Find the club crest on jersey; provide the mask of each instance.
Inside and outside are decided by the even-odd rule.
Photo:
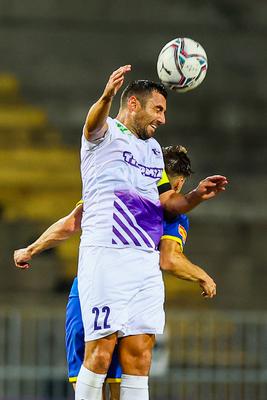
[[[182,238],[183,244],[185,244],[187,236],[187,232],[185,228],[183,226],[179,224],[178,228],[178,232]]]
[[[158,156],[162,153],[158,150],[159,149],[154,148],[152,150],[155,155]]]
[[[142,175],[145,176],[157,179],[159,179],[161,178],[163,169],[161,168],[151,167],[145,166],[137,162],[138,161],[134,158],[132,153],[127,151],[124,151],[123,154],[123,158],[126,163],[130,165],[139,169],[140,169]]]

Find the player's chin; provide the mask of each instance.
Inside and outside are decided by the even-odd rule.
[[[139,133],[139,138],[143,140],[146,140],[151,138],[151,136],[152,138],[154,134],[153,132],[148,129],[150,128],[145,128],[147,129],[143,129],[143,131]]]
[[[154,136],[156,131],[156,128],[152,127],[154,126],[149,125],[146,130],[146,134],[147,138],[150,138]]]

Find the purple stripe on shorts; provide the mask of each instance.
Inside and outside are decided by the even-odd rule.
[[[112,240],[112,244],[117,244],[117,243],[113,238]]]
[[[132,221],[127,214],[122,208],[116,201],[114,201],[114,205],[117,210],[122,214],[129,224],[140,236],[146,244],[147,246],[151,248],[153,247],[151,244],[139,228],[134,225]]]
[[[132,233],[126,226],[119,218],[115,213],[113,213],[113,217],[114,219],[122,229],[123,231],[127,233],[127,234],[132,240],[136,246],[141,246],[141,244],[140,243]]]
[[[130,244],[127,242],[127,241],[115,227],[113,225],[113,232],[120,240],[123,244],[128,245]]]

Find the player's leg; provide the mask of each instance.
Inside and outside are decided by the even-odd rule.
[[[80,303],[77,289],[77,295],[69,297],[66,312],[66,349],[68,369],[69,380],[72,384],[75,391],[78,373],[82,365],[84,357],[84,332],[81,314]],[[108,379],[118,382],[121,377],[121,370],[118,364],[118,356],[117,349],[114,353],[108,375]],[[111,395],[109,400],[119,400],[119,383],[109,383]],[[102,400],[106,400],[105,388],[104,384],[103,389]]]
[[[152,351],[155,341],[155,335],[151,334],[142,334],[140,335],[129,336],[121,339],[119,349],[121,366],[123,370],[120,394],[120,400],[133,400],[138,398],[140,400],[148,400],[148,377],[150,369],[152,357]]]
[[[101,400],[102,396],[102,389],[111,360],[113,351],[117,340],[117,333],[95,340],[89,341],[85,343],[85,353],[83,365],[81,367],[77,380],[75,395],[75,400]]]
[[[111,383],[107,384],[105,380],[103,387],[103,395],[102,400],[120,400],[120,383]],[[109,391],[107,394],[106,390],[110,390]]]
[[[102,400],[107,400],[106,391],[106,382],[104,382],[102,389]]]
[[[138,335],[128,336],[120,339],[119,353],[120,357],[120,361],[123,373],[123,374],[141,376],[148,376],[150,369],[152,357],[152,352],[155,342],[155,335],[151,334],[142,334]]]
[[[120,301],[121,295],[120,287],[124,287],[124,283],[125,277],[121,283],[121,275],[115,271],[118,263],[118,252],[110,249],[93,247],[81,247],[79,258],[78,283],[85,337],[85,350],[84,361],[77,379],[76,392],[75,396],[76,400],[96,400],[101,399],[103,384],[111,361],[112,355],[117,339],[117,333],[121,328],[126,317],[124,312],[125,304]],[[127,303],[128,299],[127,297],[125,301],[123,295],[123,301]],[[130,295],[125,288],[125,290],[128,297]]]
[[[85,350],[84,361],[83,363],[84,367],[98,374],[107,374],[111,361],[113,352],[117,341],[117,332],[108,336],[103,337],[96,340],[89,341],[85,343]]]
[[[89,400],[100,399],[102,386],[111,358],[117,338],[117,332],[124,335],[126,330],[130,314],[127,306],[132,298],[136,296],[143,282],[143,251],[139,251],[131,249],[115,249],[92,247],[86,247],[80,249],[78,277],[79,294],[80,298],[86,344],[84,362],[79,374],[76,387],[76,400]]]
[[[110,395],[110,400],[119,400],[120,398],[120,386],[122,371],[119,361],[118,347],[118,343],[115,347],[113,354],[112,359],[107,375],[106,381],[109,385]]]
[[[120,383],[109,383],[107,386],[106,380],[103,386],[103,395],[102,400],[120,400]],[[109,392],[110,393],[106,394],[106,389],[109,388]]]
[[[148,385],[148,377],[150,369],[152,357],[152,351],[155,341],[155,334],[163,333],[165,318],[163,306],[164,300],[164,286],[161,272],[159,266],[159,254],[143,252],[143,258],[142,262],[144,273],[143,281],[139,291],[129,304],[129,317],[125,337],[120,338],[120,360],[122,368],[121,396],[120,400],[135,400],[133,399],[146,400],[149,398]]]
[[[79,297],[78,296],[78,290],[77,295],[69,297],[66,310],[65,340],[66,348],[68,371],[69,382],[73,384],[74,390],[76,385],[77,377],[79,373],[84,357],[84,332],[81,313]]]
[[[120,383],[109,383],[110,396],[110,400],[120,400]]]
[[[80,302],[78,295],[78,288],[75,289],[75,282],[74,282],[68,302],[66,310],[66,349],[68,368],[69,381],[73,384],[74,390],[76,389],[76,383],[78,375],[84,359],[85,346],[84,341],[84,332],[81,313]],[[103,390],[103,395],[102,400],[106,400],[105,399]]]

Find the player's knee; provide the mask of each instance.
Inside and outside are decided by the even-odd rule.
[[[105,349],[97,348],[91,353],[90,357],[89,355],[85,358],[84,362],[84,366],[90,370],[97,373],[103,373],[103,374],[107,372],[111,361],[111,354]]]
[[[123,373],[132,375],[136,375],[145,376],[149,374],[150,366],[151,365],[152,353],[151,349],[144,349],[144,350],[131,354],[132,353],[125,354],[122,360],[122,365]]]
[[[151,366],[152,354],[151,350],[145,350],[139,358],[139,363],[138,361],[137,366],[139,373],[139,375],[147,375],[149,374],[150,366]]]
[[[139,358],[140,362],[139,365],[141,366],[139,367],[141,370],[143,364],[147,370],[148,369],[149,369],[151,364],[152,356],[152,350],[150,349],[146,349],[148,350],[143,351],[141,357]]]

